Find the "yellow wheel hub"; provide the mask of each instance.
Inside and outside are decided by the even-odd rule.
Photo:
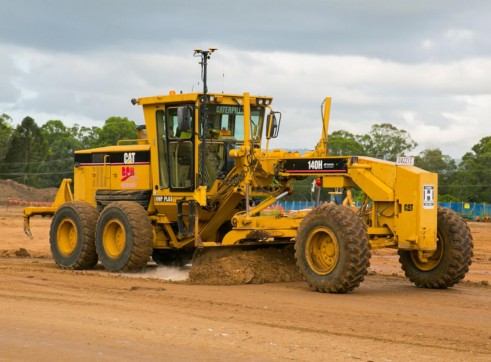
[[[419,270],[424,271],[428,271],[432,270],[437,267],[440,263],[442,259],[443,255],[443,244],[441,241],[441,237],[438,233],[437,248],[431,255],[426,254],[423,258],[418,251],[412,251],[410,255],[412,260],[414,264]]]
[[[58,227],[57,234],[57,243],[59,251],[64,255],[67,256],[71,255],[75,250],[77,246],[78,234],[76,226],[73,220],[68,218],[64,218],[61,222]]]
[[[103,232],[103,243],[104,249],[107,255],[111,258],[115,259],[120,257],[125,250],[126,240],[126,234],[124,226],[119,220],[115,219],[111,219],[105,224]]]
[[[339,251],[338,240],[332,231],[325,227],[317,227],[311,231],[307,238],[305,246],[306,248],[306,258],[310,268],[317,274],[322,275],[326,275],[333,271],[337,264],[339,259]]]

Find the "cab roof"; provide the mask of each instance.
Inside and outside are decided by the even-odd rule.
[[[143,106],[148,105],[159,104],[189,102],[196,103],[203,94],[198,92],[194,93],[176,93],[172,91],[167,95],[161,95],[146,97],[142,97],[135,100],[133,104],[138,104]],[[211,103],[236,103],[243,99],[243,95],[237,94],[209,93],[207,93],[209,99]],[[269,96],[256,96],[250,95],[250,104],[255,105],[259,99],[268,100],[268,104],[271,104],[273,97]]]

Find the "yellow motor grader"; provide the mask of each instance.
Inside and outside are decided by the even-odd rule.
[[[151,259],[158,263],[179,263],[194,254],[194,263],[245,248],[286,247],[294,248],[297,266],[311,288],[321,292],[345,293],[359,286],[367,272],[372,248],[397,248],[404,273],[417,287],[448,288],[463,279],[471,263],[473,243],[469,228],[457,213],[437,205],[437,174],[427,172],[411,165],[355,156],[330,156],[327,148],[330,98],[324,100],[320,140],[314,150],[303,154],[268,148],[270,139],[278,137],[282,115],[271,108],[272,97],[243,94],[208,93],[206,76],[207,62],[215,49],[204,50],[196,49],[194,55],[200,58],[203,75],[203,92],[162,95],[133,99],[131,103],[142,106],[146,125],[140,128],[138,140],[122,140],[115,146],[76,151],[74,157],[74,188],[70,179],[63,180],[52,207],[29,207],[24,210],[25,231],[30,236],[29,217],[36,215],[51,215],[50,244],[54,261],[63,269],[91,269],[99,262],[110,271],[131,271],[143,269]],[[356,212],[345,206],[327,202],[310,210],[269,215],[261,212],[285,196],[293,193],[292,181],[306,177],[317,177],[322,188],[351,190],[358,187],[365,195],[365,201]]]

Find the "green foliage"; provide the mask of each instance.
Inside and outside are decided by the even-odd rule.
[[[9,115],[4,113],[0,115],[0,161],[4,160],[5,157],[12,138],[13,128],[11,125],[12,119]]]
[[[365,155],[385,160],[395,161],[398,156],[402,156],[413,149],[418,145],[412,139],[408,132],[398,128],[388,123],[376,124],[372,126],[371,130],[368,134],[360,135],[353,135],[352,133],[342,130],[333,132],[328,139],[328,147],[330,155],[356,155],[361,156]]]
[[[437,149],[427,149],[422,151],[419,155],[415,157],[415,164],[416,166],[431,172],[436,172],[440,174],[444,174],[454,172],[458,169],[455,162],[449,155],[444,155],[440,149],[436,148]]]
[[[73,133],[78,141],[81,143],[82,149],[87,149],[92,148],[97,146],[99,134],[101,130],[100,128],[95,126],[91,127],[84,127],[86,126],[79,127],[78,124],[75,124]]]
[[[478,144],[474,145],[471,152],[467,152],[463,157],[453,183],[454,192],[461,200],[469,202],[482,202],[491,203],[491,135],[481,139]]]
[[[13,178],[28,185],[36,186],[42,177],[42,161],[44,161],[47,150],[47,142],[44,138],[41,130],[32,117],[25,117],[20,125],[16,127],[12,134],[11,141],[6,154],[2,169],[2,174],[11,174]]]
[[[92,132],[96,133],[97,137],[92,141],[92,147],[99,147],[113,145],[117,144],[117,140],[130,139],[136,139],[137,137],[136,125],[133,121],[129,120],[125,117],[109,117],[105,122],[104,126],[100,129],[92,129]]]
[[[440,149],[436,148],[437,149],[427,149],[423,151],[417,156],[415,158],[415,165],[427,171],[438,173],[439,177],[438,183],[439,187],[439,195],[450,194],[452,189],[451,185],[455,177],[455,173],[457,170],[457,166],[454,160],[448,155],[444,155]],[[440,202],[442,197],[440,196]]]
[[[76,124],[72,127],[65,126],[61,120],[50,120],[40,128],[31,117],[27,117],[14,129],[10,124],[12,120],[7,114],[1,114],[0,119],[0,178],[9,178],[36,187],[58,187],[63,178],[73,177],[73,154],[76,150],[113,145],[120,139],[133,139],[137,138],[135,123],[126,118],[116,117],[109,117],[102,128],[80,126]]]
[[[42,163],[42,168],[46,170],[50,170],[50,173],[44,176],[38,183],[37,187],[57,187],[63,178],[73,178],[73,152],[82,148],[82,143],[76,137],[78,131],[76,127],[68,128],[59,120],[51,120],[44,124],[41,128],[44,137],[49,146],[45,159]]]
[[[418,145],[411,137],[407,131],[401,129],[401,130],[390,124],[385,123],[383,124],[376,124],[372,126],[370,133],[357,137],[357,141],[362,145],[367,155],[384,160],[396,161],[397,156],[404,156],[409,151],[413,150]]]
[[[438,201],[441,202],[459,202],[460,200],[456,197],[450,194],[442,194],[438,196]]]
[[[335,131],[329,136],[328,141],[328,145],[329,155],[338,156],[361,156],[366,154],[366,153],[362,145],[357,141],[355,136],[349,132],[342,130],[338,130],[340,131]]]

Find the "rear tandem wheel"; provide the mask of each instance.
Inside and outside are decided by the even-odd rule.
[[[298,229],[295,247],[295,255],[298,267],[311,288],[320,292],[343,293],[351,291],[362,282],[369,266],[370,253],[368,240],[365,226],[355,213],[345,207],[332,204],[325,204],[312,210],[302,221]]]
[[[117,201],[110,204],[104,208],[99,217],[97,224],[95,241],[97,252],[99,259],[105,268],[111,271],[132,271],[139,270],[145,267],[152,254],[153,240],[153,229],[147,211],[140,205],[135,202],[127,201]]]
[[[92,269],[97,263],[97,257],[94,239],[95,231],[95,227],[99,214],[93,206],[87,203],[80,201],[64,203],[55,213],[50,228],[50,246],[53,258],[61,268],[78,270],[85,269]]]
[[[472,236],[468,227],[464,220],[455,212],[447,208],[439,207],[437,219],[437,250],[431,255],[422,260],[417,251],[413,251],[399,250],[399,260],[405,273],[406,277],[418,287],[427,288],[444,289],[452,286],[464,278],[471,264],[473,244]]]

